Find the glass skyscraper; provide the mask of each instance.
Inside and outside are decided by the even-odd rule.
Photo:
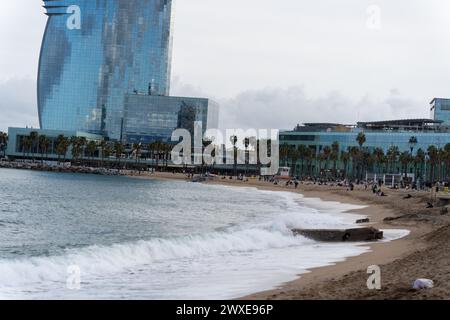
[[[172,0],[44,0],[48,20],[41,50],[38,79],[38,109],[41,129],[54,130],[73,130],[105,135],[112,139],[119,139],[122,132],[125,96],[129,94],[147,94],[162,96],[169,94],[171,66],[172,31]]]
[[[123,140],[132,143],[140,142],[146,144],[156,141],[170,142],[173,131],[178,128],[187,129],[194,137],[194,123],[198,122],[202,124],[203,135],[207,129],[214,129],[218,128],[219,114],[219,106],[215,101],[203,98],[173,97],[130,94],[125,97],[125,113],[123,127]]]

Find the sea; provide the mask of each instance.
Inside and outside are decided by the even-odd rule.
[[[0,169],[0,299],[44,299],[48,300],[83,299],[134,299],[170,300],[232,299],[277,287],[308,272],[313,268],[331,265],[370,250],[368,243],[320,243],[291,233],[292,228],[340,228],[353,227],[356,220],[364,217],[347,212],[363,207],[335,202],[327,202],[290,192],[264,191],[249,187],[234,187],[193,183],[181,181],[161,181],[124,177],[42,172]],[[408,235],[406,230],[385,230],[386,242]]]

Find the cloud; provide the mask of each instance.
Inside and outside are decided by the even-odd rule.
[[[11,79],[6,81],[0,82],[0,131],[6,131],[8,127],[16,127],[14,126],[22,127],[29,126],[38,127],[38,116],[36,98],[36,83],[33,79],[25,78],[23,79]]]
[[[177,76],[173,76],[171,94],[178,96],[204,97],[216,100],[220,105],[220,128],[224,129],[247,128],[291,129],[300,123],[311,122],[334,122],[350,124],[360,121],[366,121],[385,120],[403,118],[429,118],[429,106],[404,96],[398,89],[393,88],[384,99],[378,99],[367,95],[357,99],[352,99],[337,91],[317,97],[310,97],[302,86],[297,86],[286,88],[267,88],[244,91],[231,98],[225,98],[210,96],[200,87],[185,83]],[[38,127],[38,120],[36,102],[36,85],[34,80],[25,78],[26,79],[13,79],[0,83],[0,131],[12,126],[29,126]]]
[[[429,118],[429,107],[418,101],[402,96],[398,89],[391,89],[384,99],[377,99],[367,95],[357,99],[350,98],[341,93],[336,91],[317,97],[309,97],[303,86],[295,86],[287,88],[268,88],[244,91],[231,98],[224,98],[210,97],[200,88],[182,82],[179,77],[175,77],[173,82],[172,93],[184,96],[195,96],[212,98],[220,103],[220,127],[232,129],[236,128],[249,129],[247,128],[288,129],[294,128],[296,124],[308,122],[334,122],[348,124],[352,124],[358,121],[367,121],[386,120],[402,118]]]

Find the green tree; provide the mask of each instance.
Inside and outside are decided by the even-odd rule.
[[[433,184],[435,181],[435,176],[436,172],[435,171],[437,163],[438,165],[439,155],[439,151],[434,145],[430,145],[427,150],[429,159],[430,161],[430,180]]]
[[[343,177],[345,179],[347,179],[348,175],[348,167],[351,157],[350,153],[346,151],[342,151],[341,154],[341,160],[343,164],[344,168]]]
[[[249,137],[245,137],[243,141],[245,152],[245,174],[246,176],[248,171],[249,157],[249,153],[250,139]]]
[[[379,148],[375,148],[373,152],[373,153],[375,164],[376,165],[378,169],[377,172],[381,174],[382,173],[380,169],[385,160],[385,155],[383,149]]]
[[[237,156],[238,150],[237,146],[238,138],[236,135],[232,135],[231,137],[230,135],[230,141],[233,147],[234,161],[233,160],[234,168],[234,176],[238,177],[237,176]]]
[[[55,149],[58,156],[58,164],[60,164],[61,157],[63,157],[63,161],[65,162],[67,155],[68,149],[70,145],[70,140],[66,137],[63,135],[59,135],[56,140],[56,145]]]
[[[101,162],[100,166],[103,167],[104,167],[104,162],[105,158],[110,156],[111,150],[110,152],[109,144],[107,141],[103,140],[99,143],[100,154],[101,152],[100,159],[101,157]],[[107,153],[106,151],[108,148],[108,155],[105,154]]]
[[[329,162],[332,151],[330,147],[329,146],[325,146],[323,150],[322,157],[322,159],[325,163],[325,170],[328,170],[329,166]]]
[[[44,156],[47,156],[51,143],[49,139],[44,135],[40,135],[39,138],[39,143],[38,141],[39,148],[41,155],[41,162],[42,164],[44,160]]]
[[[139,162],[139,160],[142,149],[142,143],[134,143],[132,146],[132,153],[134,154],[136,163],[137,165]]]
[[[406,177],[407,179],[408,167],[409,165],[412,160],[411,154],[409,152],[405,151],[400,154],[399,159],[400,163],[401,163],[405,179]]]
[[[298,151],[299,158],[301,162],[300,167],[300,176],[303,176],[304,170],[304,162],[307,158],[310,151],[310,149],[305,145],[302,144],[297,147]]]
[[[120,168],[120,160],[125,150],[124,146],[121,142],[117,141],[114,144],[114,153],[117,160],[117,163]]]
[[[38,146],[39,148],[39,136],[38,132],[34,131],[31,131],[29,137],[31,142],[30,151],[31,155],[32,153],[32,161],[35,162],[35,154],[38,153],[39,153]]]
[[[339,159],[339,155],[340,147],[339,143],[336,141],[332,143],[331,149],[331,153],[330,158],[333,162],[333,166],[334,176],[337,177],[337,163]]]
[[[279,154],[280,158],[284,161],[284,166],[287,167],[288,165],[287,161],[288,161],[289,152],[290,148],[288,144],[286,142],[279,147]]]
[[[30,137],[31,136],[23,136],[21,140],[21,143],[23,155],[24,158],[28,156],[31,151],[32,145],[32,141]]]
[[[418,178],[419,176],[423,178],[423,171],[425,164],[426,155],[424,151],[420,148],[419,148],[416,153],[416,154],[414,158],[415,174]]]
[[[397,160],[400,154],[399,149],[397,146],[391,146],[388,150],[387,154],[388,163],[390,166],[391,172],[389,173],[396,173],[394,168],[397,162]]]
[[[97,152],[97,142],[92,140],[88,142],[86,146],[86,151],[88,155],[88,156],[91,161],[92,162],[96,152]]]
[[[349,147],[349,151],[348,151],[350,155],[352,164],[352,176],[355,177],[359,177],[360,160],[361,150],[357,147]]]
[[[291,165],[291,170],[290,168],[291,173],[291,176],[295,177],[297,172],[297,163],[300,156],[299,150],[294,145],[290,145],[288,151],[288,157],[290,161]]]
[[[8,142],[8,134],[4,132],[0,132],[0,152],[2,152],[4,158],[6,155],[6,149]]]
[[[413,155],[415,146],[418,144],[418,140],[417,137],[413,136],[411,138],[410,136],[409,142],[411,154],[412,157]]]

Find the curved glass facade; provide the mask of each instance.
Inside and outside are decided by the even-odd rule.
[[[172,0],[44,0],[48,20],[41,50],[38,79],[38,102],[40,125],[42,129],[53,130],[77,130],[106,135],[112,139],[119,139],[122,131],[125,95],[132,93],[140,93],[156,95],[168,95],[171,69],[172,25]]]

